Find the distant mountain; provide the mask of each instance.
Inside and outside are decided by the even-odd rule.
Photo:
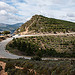
[[[9,24],[0,23],[0,27],[5,27]]]
[[[0,31],[4,31],[7,30],[12,32],[10,33],[12,33],[24,23],[18,23],[10,25],[8,24],[0,23]]]
[[[73,32],[71,31],[75,32],[75,23],[67,21],[56,19],[52,18],[48,18],[41,15],[33,15],[35,16],[31,16],[33,17],[28,21],[25,23],[20,27],[16,30],[16,33],[51,33],[62,32],[66,33],[64,32]]]

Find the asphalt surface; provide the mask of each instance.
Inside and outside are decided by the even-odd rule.
[[[4,39],[1,43],[0,41],[0,58],[7,58],[14,59],[21,58],[30,59],[32,57],[27,57],[15,55],[6,51],[5,48],[8,43],[14,38],[12,37],[13,38],[9,38],[5,40]],[[17,36],[13,36],[16,38],[20,38],[21,36],[15,35]],[[22,36],[22,37],[23,37],[24,36]]]

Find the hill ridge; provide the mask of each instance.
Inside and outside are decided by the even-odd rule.
[[[25,34],[32,33],[50,33],[63,32],[63,33],[68,32],[75,32],[75,23],[74,23],[67,21],[56,19],[52,18],[48,18],[41,15],[33,15],[35,16],[31,16],[33,17],[28,21],[25,23],[20,27],[16,30],[16,33],[22,33],[23,31],[23,34],[26,30],[28,26],[29,27],[28,30],[29,31]],[[32,25],[32,26],[29,25],[33,24]],[[34,23],[32,22],[35,21]]]

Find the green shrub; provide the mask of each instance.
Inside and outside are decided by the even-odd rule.
[[[7,71],[9,69],[15,69],[15,67],[13,63],[14,62],[7,62],[5,67],[5,71]]]
[[[32,60],[41,61],[42,60],[41,57],[37,56],[35,56],[30,59]]]
[[[3,69],[1,65],[0,67],[0,71]]]

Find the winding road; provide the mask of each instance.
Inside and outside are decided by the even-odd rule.
[[[2,41],[1,43],[0,41],[0,58],[5,58],[16,59],[20,58],[31,59],[31,57],[23,56],[21,56],[15,55],[6,51],[5,48],[7,44],[8,43],[14,38],[29,37],[34,36],[48,36],[52,35],[56,36],[57,35],[61,36],[66,35],[75,35],[75,32],[71,33],[67,33],[63,34],[65,33],[59,34],[61,33],[57,34],[42,34],[38,35],[40,34],[32,35],[19,35],[21,36],[17,35],[16,35],[10,38],[6,38],[8,39]],[[52,58],[42,58],[43,60],[47,60],[52,59]],[[52,60],[57,60],[61,58],[53,58],[54,59]],[[74,57],[73,59],[75,60]]]

